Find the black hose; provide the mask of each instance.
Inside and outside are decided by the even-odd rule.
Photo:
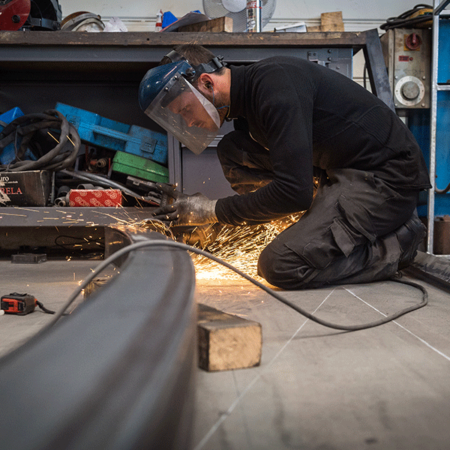
[[[55,311],[50,310],[45,307],[44,306],[41,302],[37,301],[36,302],[37,306],[39,306],[39,308],[43,310],[45,313],[50,314],[55,314]]]
[[[437,188],[436,186],[435,188],[435,192],[439,194],[444,194],[450,191],[450,184],[448,184],[446,188],[442,189],[442,190]]]

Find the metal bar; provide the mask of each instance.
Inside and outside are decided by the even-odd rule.
[[[254,51],[260,53],[265,50],[273,54],[281,49],[312,48],[351,48],[357,51],[366,45],[366,32],[352,33],[346,32],[298,33],[153,33],[130,32],[125,36],[116,36],[112,33],[35,32],[31,33],[13,33],[0,31],[0,64],[9,70],[18,65],[22,67],[27,63],[52,64],[60,70],[67,68],[68,64],[85,62],[94,65],[107,62],[126,63],[144,63],[149,64],[160,61],[169,48],[179,44],[192,43],[203,45],[209,48],[229,49],[247,61],[251,61],[246,54],[251,56]],[[262,59],[259,55],[255,60]],[[75,70],[80,68],[76,65]]]
[[[437,110],[437,90],[438,68],[438,55],[439,33],[439,15],[433,14],[433,21],[432,55],[432,65],[431,70],[432,74],[431,87],[430,131],[430,159],[429,163],[430,181],[431,187],[428,193],[428,224],[427,247],[427,252],[432,255],[434,251],[434,225],[435,203],[435,189],[436,167],[436,154]],[[437,0],[434,0],[434,5],[436,8]]]
[[[449,91],[450,89],[450,85],[446,85],[438,84],[436,87],[437,91]]]
[[[366,44],[364,48],[364,53],[369,73],[369,77],[373,94],[379,98],[393,110],[395,110],[393,99],[387,71],[383,56],[381,44],[378,34],[378,31],[375,29],[366,31]]]
[[[419,251],[410,266],[402,271],[407,274],[423,280],[429,283],[447,291],[450,291],[450,267],[448,259],[446,259],[437,255],[432,255]]]
[[[434,15],[440,15],[440,14],[446,7],[450,2],[450,0],[443,0],[436,8],[436,1],[434,1]]]
[[[194,299],[194,270],[191,258],[186,251],[161,247],[135,250],[129,254],[118,275],[91,296],[71,315],[0,362],[0,420],[1,447],[6,450],[55,449],[135,449],[140,448],[163,449],[190,449],[190,438],[193,421],[193,399],[196,368],[196,311]],[[117,231],[112,236],[123,243],[145,239],[166,239],[160,233],[130,235]]]
[[[182,166],[182,159],[181,155],[180,142],[170,133],[168,133],[168,157],[169,179],[169,183],[179,186],[179,188],[181,191],[183,187]]]

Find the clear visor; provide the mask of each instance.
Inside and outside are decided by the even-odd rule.
[[[197,90],[182,76],[178,74],[173,77],[156,97],[146,110],[145,113],[153,120],[166,130],[172,134],[188,148],[196,154],[200,154],[214,139],[217,135],[220,127],[220,118],[218,112],[212,103],[208,100]]]

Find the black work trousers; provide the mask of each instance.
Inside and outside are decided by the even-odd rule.
[[[368,171],[346,168],[321,171],[318,189],[311,206],[299,221],[280,233],[261,253],[258,264],[258,273],[274,286],[286,289],[313,288],[331,284],[364,283],[391,278],[399,269],[407,265],[413,258],[420,243],[425,235],[425,229],[416,214],[418,191],[395,189]],[[252,140],[246,132],[234,131],[223,138],[218,147],[218,155],[225,175],[234,190],[241,194],[253,191],[270,182],[273,177],[268,151]]]

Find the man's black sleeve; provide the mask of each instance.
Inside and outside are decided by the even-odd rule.
[[[251,133],[254,129],[254,135],[263,135],[269,151],[275,177],[272,182],[252,193],[219,199],[216,206],[216,213],[220,222],[236,225],[264,223],[309,208],[313,195],[312,135],[313,131],[313,86],[311,81],[297,72],[295,77],[283,67],[277,64],[272,64],[252,74],[250,98],[243,99],[247,104],[246,116]]]

